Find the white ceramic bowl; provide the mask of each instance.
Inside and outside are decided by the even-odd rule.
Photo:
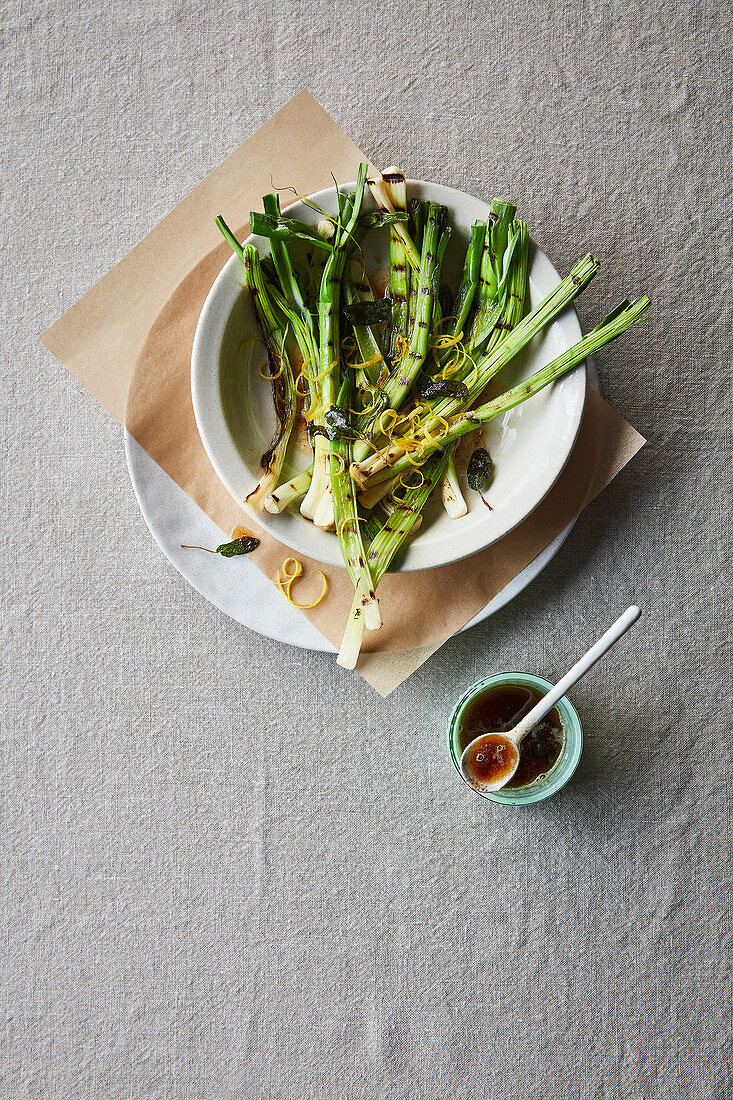
[[[533,511],[558,479],[572,450],[582,418],[586,388],[586,369],[583,363],[559,381],[489,425],[483,438],[495,464],[495,477],[486,495],[492,510],[486,508],[476,493],[466,490],[469,513],[458,521],[448,518],[439,500],[429,502],[421,530],[408,544],[395,567],[402,570],[428,569],[453,562],[478,552],[507,534]],[[217,277],[202,309],[193,343],[191,384],[194,411],[201,439],[217,475],[240,505],[259,480],[261,456],[270,444],[275,424],[270,384],[261,377],[256,367],[263,358],[261,345],[247,341],[257,330],[240,260],[233,255]],[[446,204],[453,233],[443,269],[443,279],[456,287],[472,222],[489,217],[489,205],[450,187],[408,180],[408,195]],[[276,516],[265,511],[256,514],[257,523],[295,551],[331,565],[342,565],[336,535],[319,529],[294,510]],[[504,389],[518,383],[582,338],[576,312],[570,307],[500,375]],[[536,306],[561,280],[547,256],[531,245],[529,283],[531,306]],[[369,233],[365,246],[367,269],[377,278],[388,269],[388,234],[386,230]],[[291,452],[283,481],[309,464],[308,444],[301,439]],[[320,215],[300,201],[288,208],[288,215],[315,225]],[[320,208],[335,212],[335,190],[330,188],[310,197]],[[267,240],[254,236],[247,238],[265,253],[269,248]]]

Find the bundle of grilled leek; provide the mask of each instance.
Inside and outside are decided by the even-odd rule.
[[[459,518],[468,509],[456,472],[454,451],[460,439],[533,396],[640,320],[651,301],[623,302],[583,339],[518,385],[486,401],[485,390],[505,366],[582,292],[599,268],[595,256],[585,256],[535,310],[526,311],[529,236],[512,203],[495,198],[486,221],[473,224],[459,284],[452,293],[440,277],[451,233],[446,206],[409,197],[404,173],[392,167],[373,180],[362,163],[355,186],[336,190],[337,210],[332,214],[318,208],[316,228],[282,214],[277,193],[263,197],[263,211],[250,214],[250,230],[269,241],[269,252],[262,254],[252,243],[243,248],[220,217],[216,224],[241,259],[266,352],[277,421],[276,435],[262,459],[263,476],[246,504],[278,514],[293,505],[318,526],[334,531],[355,593],[337,663],[354,669],[365,629],[379,629],[382,619],[375,589],[407,538],[418,530],[428,498],[438,490],[449,515]],[[384,297],[375,296],[361,251],[366,234],[386,227],[389,233],[389,275]],[[297,415],[305,420],[313,461],[304,473],[280,483],[289,443]],[[491,476],[492,462],[484,447],[476,445],[468,463],[468,485],[480,493]],[[370,191],[377,210],[364,208]]]

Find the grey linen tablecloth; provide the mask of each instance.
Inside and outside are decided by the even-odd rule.
[[[725,3],[392,4],[140,3],[11,3],[2,4],[3,338],[2,990],[0,1095],[9,1098],[144,1100],[449,1098],[719,1100],[727,1096],[728,863],[731,746],[729,625],[730,319],[730,55]],[[650,441],[639,457],[584,514],[560,554],[528,590],[488,622],[446,645],[386,701],[324,656],[295,650],[241,629],[204,602],[170,567],[148,535],[128,481],[119,427],[35,339],[248,134],[305,85],[374,160],[484,196],[511,195],[543,248],[562,270],[591,248],[604,266],[578,307],[586,326],[625,294],[655,299],[648,323],[598,356],[604,394]],[[517,666],[555,679],[632,599],[646,610],[637,628],[572,694],[586,729],[586,750],[573,783],[552,801],[522,810],[477,800],[456,781],[443,734],[453,701],[474,677]]]

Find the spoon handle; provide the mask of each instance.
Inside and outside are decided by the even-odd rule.
[[[514,728],[508,735],[515,744],[519,744],[522,739],[553,707],[573,685],[577,683],[601,657],[602,658],[639,617],[641,612],[638,606],[632,604],[572,668],[536,705]]]

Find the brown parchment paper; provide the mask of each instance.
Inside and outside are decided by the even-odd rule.
[[[213,219],[220,211],[243,233],[249,212],[277,179],[295,180],[302,194],[329,185],[331,172],[343,179],[354,178],[359,161],[366,159],[309,94],[303,91],[235,151],[129,254],[42,337],[44,343],[127,429],[158,463],[227,534],[240,522],[261,537],[261,545],[250,559],[271,579],[291,551],[257,526],[230,497],[211,468],[196,429],[190,394],[190,353],[199,312],[214,279],[230,252],[218,238]],[[644,443],[643,438],[591,390],[578,439],[568,464],[552,491],[524,523],[489,549],[465,561],[433,571],[384,576],[379,588],[384,624],[380,632],[367,632],[358,670],[382,696],[394,689],[519,573],[616,474]],[[300,555],[305,570],[298,599],[318,590],[318,568],[328,576],[329,598],[304,614],[333,645],[339,645],[353,594],[345,571],[322,566]]]
[[[124,420],[129,381],[147,333],[181,279],[218,245],[222,239],[213,221],[220,212],[232,226],[246,226],[250,210],[258,208],[262,197],[273,185],[289,185],[296,177],[302,193],[310,193],[331,185],[331,170],[343,180],[354,179],[363,154],[307,91],[301,91],[239,147],[197,186],[121,261],[40,337],[43,343],[122,425]]]
[[[460,562],[429,571],[386,575],[380,583],[379,593],[384,623],[379,631],[366,633],[358,670],[379,693],[386,696],[494,597],[597,495],[642,446],[645,440],[590,388],[579,433],[567,466],[549,494],[521,525],[486,550]],[[258,536],[262,543],[250,559],[271,581],[292,551],[262,529],[235,502],[221,484],[209,462],[196,428],[190,393],[190,354],[200,309],[214,279],[229,254],[225,245],[204,259],[178,287],[155,322],[144,345],[130,385],[126,422],[129,432],[227,535],[240,523]],[[302,612],[332,644],[338,648],[354,594],[346,573],[298,554],[305,572],[296,597],[305,601],[320,590],[319,568],[328,579],[328,598],[315,607]]]

